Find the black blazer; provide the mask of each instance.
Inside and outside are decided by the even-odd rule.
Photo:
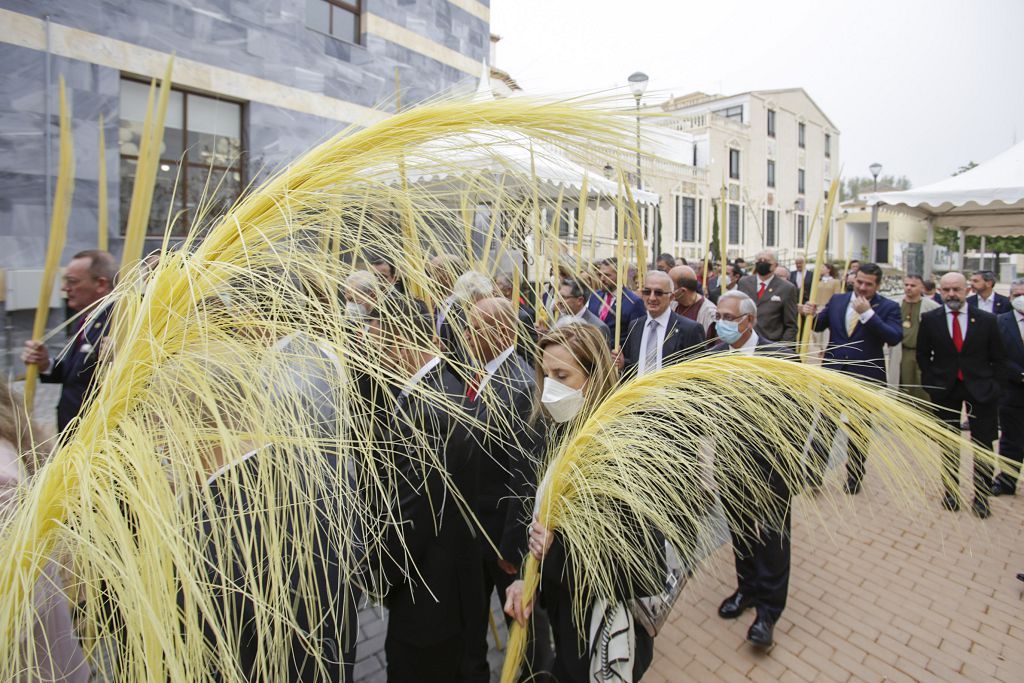
[[[810,296],[810,291],[814,276],[814,271],[805,267],[804,274],[803,293],[800,292],[801,288],[798,283],[796,270],[790,271],[789,281],[797,289],[798,295],[799,303],[808,303]]]
[[[502,558],[515,565],[520,561],[526,551],[527,533],[531,510],[526,507],[534,499],[537,472],[540,468],[545,442],[541,426],[530,423],[536,387],[536,376],[533,369],[519,354],[513,354],[499,366],[474,403],[480,423],[484,426],[478,446],[479,450],[476,495],[472,502],[473,510],[487,535],[498,548]],[[481,549],[489,558],[493,554],[487,541],[481,538]]]
[[[1021,337],[1017,313],[1012,311],[997,316],[997,322],[1006,357],[1005,363],[1006,369],[1004,391],[1001,404],[1016,407],[1024,407],[1024,341]]]
[[[472,446],[475,437],[465,423],[452,416],[453,405],[467,409],[464,385],[441,363],[420,380],[427,396],[415,393],[405,398],[382,395],[378,459],[388,464],[378,475],[386,482],[392,503],[390,511],[401,524],[388,524],[380,559],[388,584],[384,604],[390,609],[389,635],[425,647],[457,635],[476,620],[485,603],[476,528],[468,521],[470,517],[452,488],[465,500],[475,500],[478,462]],[[447,397],[443,404],[437,398],[442,392]]]
[[[999,293],[993,292],[993,315],[999,316],[1004,313],[1012,311],[1012,307],[1009,298]],[[978,308],[979,296],[975,294],[967,297],[966,302],[969,307]]]
[[[957,353],[947,326],[948,314],[944,306],[921,315],[916,353],[919,366],[922,372],[922,384],[935,402],[943,400],[953,388],[957,380],[958,370],[963,373],[963,379],[968,396],[977,403],[985,404],[998,400],[1006,377],[1005,354],[996,316],[967,306],[968,323],[961,353]]]
[[[706,340],[704,328],[698,323],[672,312],[669,317],[662,349],[662,366],[666,367],[700,351]],[[631,322],[623,347],[624,375],[628,376],[636,373],[636,369],[642,352],[641,347],[644,329],[649,317],[645,315]]]
[[[111,306],[107,305],[96,313],[92,319],[85,318],[82,329],[73,335],[66,353],[53,360],[50,372],[39,376],[40,381],[46,383],[59,383],[63,385],[60,398],[57,405],[57,426],[59,431],[63,433],[70,422],[78,415],[91,394],[93,378],[98,364],[100,340],[106,335]]]
[[[352,679],[359,594],[347,591],[341,568],[350,566],[350,549],[343,544],[347,534],[338,529],[337,505],[345,499],[337,478],[323,472],[322,466],[300,467],[294,463],[304,456],[268,446],[225,470],[207,485],[206,495],[197,498],[199,543],[208,590],[213,594],[216,613],[203,616],[204,635],[211,647],[224,644],[219,633],[236,633],[226,645],[233,649],[242,680],[320,681]],[[292,593],[290,608],[294,623],[285,627],[278,642],[267,642],[258,627],[260,618],[251,595],[261,595],[269,581],[281,579]],[[257,664],[266,661],[264,647],[280,652],[286,646],[290,654],[284,671],[267,671]],[[274,483],[286,475],[294,483],[286,488]],[[275,542],[267,542],[264,530],[272,527]],[[214,681],[226,678],[226,672],[213,671]],[[179,604],[184,605],[188,597],[179,592]],[[315,657],[326,667],[320,670]]]

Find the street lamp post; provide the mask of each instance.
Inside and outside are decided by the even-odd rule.
[[[877,241],[877,231],[878,205],[876,200],[872,207],[870,228],[869,235],[869,260],[874,262],[877,258],[877,249],[876,245]],[[878,181],[878,177],[882,170],[882,165],[876,162],[869,166],[869,170],[873,177],[873,192],[877,194]]]
[[[645,73],[637,71],[628,77],[628,83],[636,104],[636,167],[637,189],[642,191],[641,146],[640,109],[641,99],[647,87],[649,79]],[[655,223],[655,231],[652,249],[654,256],[652,260],[657,258],[657,254],[660,253],[660,227]],[[636,200],[639,204],[639,196]]]

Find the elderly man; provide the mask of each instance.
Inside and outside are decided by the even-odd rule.
[[[492,297],[498,293],[494,283],[486,274],[475,271],[468,271],[461,274],[453,283],[450,296],[446,301],[447,307],[437,312],[436,328],[442,344],[442,348],[460,360],[465,360],[467,356],[465,332],[465,312],[471,305],[483,299]]]
[[[478,482],[475,499],[468,501],[487,538],[479,536],[477,541],[482,559],[484,590],[467,648],[464,680],[487,682],[490,677],[487,636],[490,595],[494,590],[503,601],[507,589],[519,572],[518,562],[526,553],[527,525],[530,515],[524,501],[533,500],[535,473],[541,465],[544,437],[530,421],[536,386],[535,372],[525,360],[515,353],[516,319],[512,304],[504,298],[486,298],[468,308],[467,331],[474,366],[478,367],[478,373],[467,382],[466,395],[485,427],[477,448],[480,452]],[[536,632],[546,632],[546,621],[533,625]],[[544,619],[543,612],[534,612],[534,619]],[[547,641],[542,638],[536,641],[543,648]],[[491,544],[497,545],[497,554]]]
[[[771,341],[795,342],[797,331],[797,289],[785,278],[778,277],[774,272],[778,265],[775,253],[771,250],[765,250],[757,254],[754,273],[740,279],[737,289],[755,301],[758,309],[758,335]]]
[[[865,263],[859,269],[854,282],[855,292],[834,295],[820,311],[814,303],[802,304],[801,309],[802,314],[814,316],[814,331],[822,332],[827,329],[830,333],[829,344],[825,353],[825,364],[832,369],[878,383],[885,382],[884,345],[894,346],[902,342],[903,334],[898,304],[878,294],[883,272],[877,264]],[[812,486],[819,484],[831,447],[837,424],[819,425],[819,438],[814,441],[812,453],[817,459],[817,470],[810,475]],[[855,495],[860,491],[865,469],[865,454],[854,443],[850,450],[847,466],[847,479],[844,489],[848,494]]]
[[[967,298],[967,306],[999,316],[1012,310],[1009,298],[994,291],[996,280],[994,272],[989,270],[980,270],[971,275],[970,284],[975,293]]]
[[[616,325],[617,290],[620,285],[618,281],[617,262],[615,258],[610,258],[602,260],[598,269],[601,288],[591,295],[588,307],[595,315],[607,325],[614,336]],[[629,329],[632,322],[644,316],[644,303],[626,286],[622,286],[621,334],[625,334]],[[623,339],[613,339],[613,348],[619,348]]]
[[[587,306],[591,293],[577,278],[569,277],[561,280],[556,301],[556,309],[560,314],[553,327],[556,329],[572,323],[581,323],[593,326],[601,333],[609,347],[611,346],[611,331]]]
[[[672,312],[669,307],[674,287],[671,279],[666,273],[659,271],[648,271],[641,292],[646,312],[645,317],[635,320],[631,324],[621,351],[615,356],[616,364],[627,373],[640,376],[654,372],[700,350],[705,341],[704,331],[700,324]]]
[[[773,630],[786,605],[790,567],[791,493],[775,462],[773,453],[767,452],[764,444],[750,443],[745,446],[759,480],[758,492],[751,491],[745,478],[732,476],[731,467],[718,467],[718,477],[723,494],[722,500],[731,533],[737,579],[737,590],[720,604],[719,615],[726,619],[738,618],[749,606],[756,609],[756,618],[747,633],[747,640],[759,648],[773,645]],[[743,292],[733,291],[721,295],[716,316],[720,341],[712,351],[745,355],[785,354],[785,347],[762,338],[756,333],[757,305]]]
[[[1000,467],[1001,471],[992,481],[992,495],[1015,495],[1024,454],[1024,278],[1012,282],[1010,293],[1012,311],[998,315],[998,325],[1006,356],[1006,384],[999,408],[999,421],[1001,428],[999,443],[999,454],[1011,462]]]
[[[1005,354],[996,316],[968,305],[966,278],[960,273],[950,271],[940,279],[939,286],[945,306],[922,315],[916,352],[923,383],[937,409],[937,416],[956,432],[960,431],[960,412],[966,404],[972,441],[989,450],[997,436],[998,402],[1006,375]],[[990,464],[975,461],[973,475],[975,495],[971,511],[980,518],[987,518],[991,513],[988,501],[991,486],[992,468]],[[945,452],[943,456],[945,493],[942,501],[945,508],[952,511],[959,510],[959,452]]]
[[[675,257],[668,253],[662,253],[656,258],[655,269],[668,273],[676,265],[676,261]]]
[[[57,406],[57,426],[62,435],[88,401],[92,390],[92,382],[97,365],[101,338],[105,336],[111,307],[98,308],[101,300],[110,293],[117,268],[115,258],[107,251],[87,250],[75,254],[64,270],[62,290],[66,295],[68,308],[78,315],[73,330],[74,336],[68,351],[53,362],[46,347],[37,340],[26,341],[21,357],[24,363],[38,365],[42,383],[62,383],[62,391]]]
[[[917,339],[921,315],[939,307],[934,301],[924,296],[924,284],[922,278],[916,275],[909,275],[904,278],[904,297],[900,305],[903,331],[903,339],[901,344],[891,347],[887,374],[890,384],[899,388],[902,392],[923,400],[930,400],[921,383],[921,375],[916,356]]]
[[[807,303],[810,297],[811,281],[808,276],[813,277],[813,272],[807,270],[805,257],[799,253],[794,259],[794,269],[787,275],[790,282],[797,290],[800,304]]]
[[[676,266],[669,271],[669,275],[672,279],[675,289],[671,305],[672,311],[698,323],[704,328],[706,339],[713,339],[715,335],[714,331],[716,307],[713,303],[698,292],[699,285],[697,280],[695,271],[690,266]]]

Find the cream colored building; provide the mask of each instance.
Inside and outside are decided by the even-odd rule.
[[[836,258],[843,259],[875,260],[902,270],[920,273],[923,262],[919,262],[923,257],[927,231],[927,222],[908,215],[886,210],[884,206],[880,208],[877,220],[876,251],[872,255],[868,247],[871,217],[871,211],[863,200],[849,200],[838,206]]]
[[[815,253],[820,226],[812,229],[811,222],[817,207],[822,215],[829,185],[839,170],[839,130],[802,88],[748,92],[729,96],[696,93],[671,99],[650,113],[659,114],[646,119],[642,136],[643,164],[641,168],[643,187],[660,195],[661,250],[690,259],[702,259],[713,223],[711,210],[720,212],[720,197],[725,187],[728,234],[727,254],[730,259],[740,256],[749,259],[764,247],[774,248],[785,265],[799,252]],[[594,171],[622,169],[635,180],[635,156],[601,158],[599,154],[583,161]],[[597,254],[610,255],[613,251],[613,221],[607,217],[600,222]],[[645,222],[648,253],[652,253],[655,223],[653,210]],[[828,257],[835,257],[835,219],[830,226]]]

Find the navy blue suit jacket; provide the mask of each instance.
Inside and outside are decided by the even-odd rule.
[[[1002,398],[1002,403],[1009,406],[1024,407],[1024,341],[1021,336],[1016,312],[1012,311],[997,316],[997,322],[1005,353],[1006,381]]]
[[[998,316],[1013,310],[1009,298],[1004,295],[993,292],[993,307],[992,314]],[[967,297],[966,302],[969,308],[979,309],[979,296],[977,294]]]
[[[646,310],[640,298],[629,289],[623,289],[622,300],[621,336],[625,337],[633,320],[646,317]],[[601,290],[592,293],[588,304],[588,309],[599,317],[604,304],[606,292]],[[613,337],[615,332],[616,298],[613,294],[610,310],[603,321],[609,328]],[[619,346],[620,340],[613,339],[613,348]]]
[[[71,341],[71,345],[64,354],[53,360],[49,373],[39,375],[40,381],[46,383],[59,383],[63,385],[60,398],[57,405],[57,427],[60,432],[64,432],[69,423],[79,414],[90,393],[93,377],[98,363],[100,339],[106,334],[111,305],[97,312],[93,319],[86,318],[82,328]]]
[[[866,323],[858,323],[851,336],[847,333],[846,315],[852,293],[835,294],[815,318],[815,331],[830,330],[830,342],[825,354],[826,365],[833,369],[879,382],[885,382],[885,368],[883,350],[885,343],[894,346],[902,341],[903,333],[901,312],[898,304],[878,294],[869,301],[875,313]]]
[[[703,350],[706,339],[704,328],[698,323],[673,312],[670,315],[662,348],[662,367],[679,362],[688,356],[694,355]],[[622,348],[624,359],[624,376],[634,375],[640,359],[642,338],[647,319],[646,311],[644,317],[633,322],[630,327]]]

